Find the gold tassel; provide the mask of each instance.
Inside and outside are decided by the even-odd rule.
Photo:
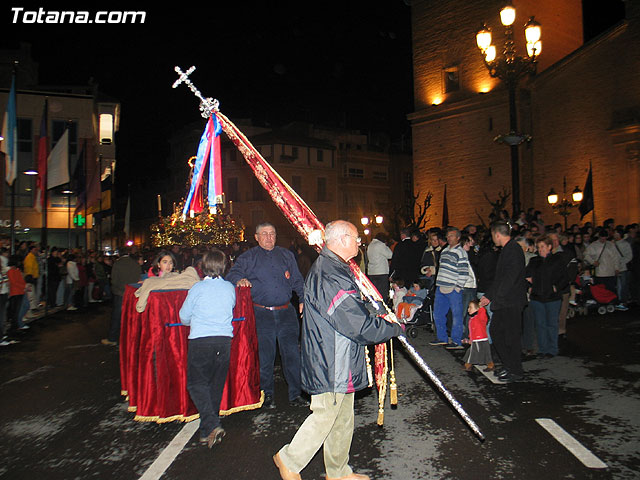
[[[373,386],[373,376],[371,364],[369,355],[369,351],[366,345],[365,348],[366,367],[368,378],[368,386],[371,387]]]
[[[393,348],[393,341],[391,338],[390,343],[390,356],[391,360],[390,381],[390,405],[397,406],[398,402],[397,391],[397,387],[395,377],[394,365]]]
[[[382,408],[380,408],[378,412],[377,422],[378,426],[382,426],[384,422],[384,412]]]

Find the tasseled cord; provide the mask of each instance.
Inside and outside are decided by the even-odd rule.
[[[398,397],[396,381],[395,376],[394,366],[393,345],[393,339],[391,339],[389,348],[390,354],[391,363],[390,378],[390,405],[397,406],[398,402]]]

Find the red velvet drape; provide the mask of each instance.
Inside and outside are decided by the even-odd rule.
[[[135,420],[165,422],[176,420],[189,421],[199,417],[186,388],[187,374],[187,356],[189,327],[175,325],[180,323],[179,312],[188,290],[151,291],[145,312],[137,313],[136,308],[135,286],[128,285],[123,300],[120,345],[120,363],[122,394],[128,396],[129,410],[136,412]],[[252,302],[249,287],[237,287],[233,326],[234,334],[231,347],[230,366],[221,405],[221,415],[261,407],[261,394],[259,386],[259,366],[257,340]]]

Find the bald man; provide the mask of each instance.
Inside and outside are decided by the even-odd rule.
[[[368,476],[354,473],[348,463],[354,424],[354,392],[368,387],[368,380],[365,357],[365,345],[381,343],[402,333],[401,327],[369,312],[361,297],[353,275],[347,262],[358,254],[360,240],[356,227],[349,222],[338,220],[327,225],[325,231],[325,246],[309,271],[305,284],[302,336],[302,388],[311,395],[311,412],[290,443],[284,446],[273,458],[283,480],[297,480],[301,478],[299,473],[311,460],[319,449],[323,446],[326,480],[368,480]]]

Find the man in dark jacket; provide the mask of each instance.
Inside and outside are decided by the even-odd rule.
[[[410,286],[418,277],[419,267],[419,258],[417,258],[415,244],[411,239],[411,230],[407,228],[402,230],[400,234],[400,242],[394,248],[390,266],[391,278],[397,280],[402,279],[406,285]]]
[[[266,222],[257,226],[255,236],[258,245],[240,255],[226,276],[226,280],[238,286],[251,286],[251,294],[254,305],[260,364],[260,386],[265,395],[263,406],[267,408],[275,408],[274,397],[274,366],[276,358],[276,345],[279,346],[284,376],[288,386],[289,403],[293,406],[306,406],[307,404],[300,396],[301,392],[300,379],[299,319],[291,302],[294,291],[298,296],[300,313],[303,305],[301,301],[303,296],[304,280],[299,270],[294,254],[288,249],[276,245],[276,228],[271,224]]]
[[[525,263],[523,249],[510,237],[510,227],[505,222],[497,222],[491,225],[491,232],[493,241],[497,246],[502,247],[496,267],[495,278],[490,287],[481,300],[481,307],[490,304],[493,315],[491,320],[490,333],[494,346],[503,363],[503,371],[498,373],[498,378],[505,382],[520,381],[523,377],[523,372],[521,360],[521,332],[522,312],[527,300],[526,296]]]
[[[325,231],[325,246],[309,272],[305,283],[302,343],[302,385],[304,390],[311,394],[311,413],[302,425],[290,443],[286,445],[273,457],[282,478],[286,480],[300,479],[300,472],[314,456],[319,449],[323,447],[327,480],[343,479],[368,480],[368,476],[353,473],[348,463],[354,424],[354,392],[366,388],[368,384],[364,345],[383,342],[402,333],[401,326],[390,323],[374,313],[370,313],[361,297],[353,275],[347,262],[358,254],[359,239],[356,227],[349,222],[338,220],[327,225]]]
[[[102,344],[107,345],[115,346],[119,340],[121,325],[121,316],[124,292],[127,285],[139,282],[141,277],[141,267],[137,256],[126,254],[115,262],[112,270],[111,287],[113,298],[113,303],[111,321],[108,337],[101,340]]]

